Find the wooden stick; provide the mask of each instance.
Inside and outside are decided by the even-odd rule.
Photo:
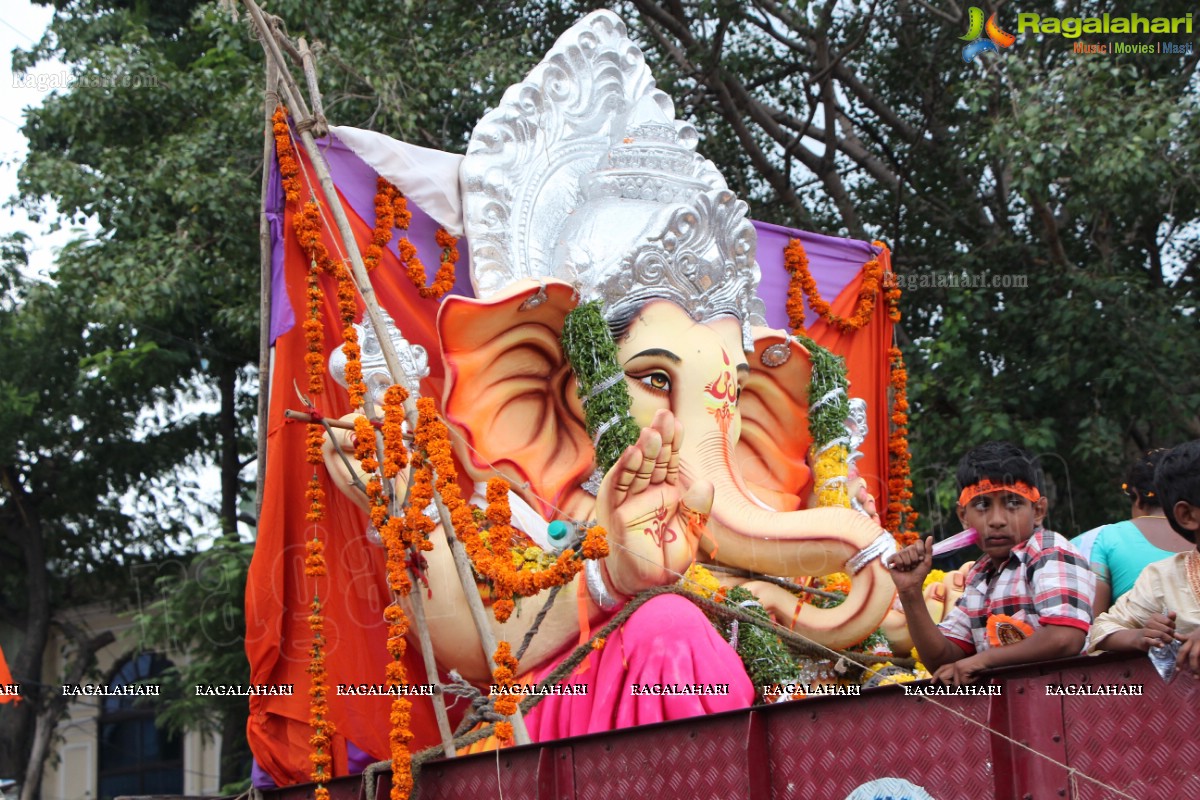
[[[305,422],[311,423],[316,421],[311,414],[304,412],[287,409],[284,413],[285,418]],[[354,424],[337,419],[330,419],[322,417],[321,421],[329,427],[345,430],[354,430]]]
[[[432,683],[440,684],[441,680],[434,654],[430,632],[425,620],[424,601],[421,584],[409,569],[409,575],[413,587],[408,596],[412,604],[414,619],[421,620],[422,624],[416,626],[427,678]],[[437,701],[433,703],[435,715],[444,753],[446,758],[455,758],[456,752],[444,698],[440,688],[435,695]]]
[[[312,102],[313,112],[316,122],[313,128],[313,134],[318,138],[328,134],[328,124],[324,114],[323,104],[319,88],[314,55],[305,39],[301,37],[298,41],[298,47],[301,58],[302,67],[309,90],[309,97]]]
[[[262,177],[259,232],[260,248],[260,351],[259,364],[260,388],[257,412],[258,427],[256,464],[256,519],[260,519],[265,481],[268,418],[269,414],[269,384],[271,349],[270,333],[272,277],[272,253],[270,227],[266,209],[272,160],[274,156],[273,114],[278,102],[276,91],[278,80],[274,61],[266,59],[266,88],[264,106],[265,123],[263,153],[264,160]]]
[[[269,57],[275,59],[284,78],[283,87],[290,106],[303,116],[297,120],[297,130],[313,167],[351,263],[351,276],[363,300],[366,314],[377,333],[383,356],[394,383],[405,383],[406,374],[386,327],[382,311],[364,265],[350,224],[335,188],[327,164],[311,132],[312,120],[272,32],[255,0],[243,0],[260,31]],[[488,666],[494,671],[496,666],[493,657],[497,643],[478,592],[469,559],[462,544],[455,535],[449,512],[440,496],[435,492],[434,499],[458,574],[464,590],[473,622],[477,628]],[[514,737],[517,744],[529,744],[531,740],[519,710],[513,717]],[[405,404],[406,416],[411,430],[415,430],[419,416],[414,392],[410,392]],[[424,624],[424,620],[416,620],[416,624]]]

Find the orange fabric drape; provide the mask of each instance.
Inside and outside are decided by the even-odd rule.
[[[2,648],[0,648],[0,686],[5,686],[13,684],[13,679]],[[0,691],[0,704],[10,702],[15,702],[19,700],[19,696],[5,694]]]
[[[318,579],[304,577],[305,540],[313,536],[313,523],[306,522],[305,486],[314,468],[305,462],[305,424],[286,421],[283,410],[301,407],[293,387],[306,387],[304,331],[299,322],[276,340],[271,385],[265,487],[257,542],[248,580],[246,649],[253,683],[294,685],[292,697],[251,697],[247,735],[259,764],[280,786],[310,781],[308,667],[311,635],[306,619],[314,588],[320,588],[326,620],[326,662],[330,678],[329,717],[335,726],[334,775],[346,774],[346,739],[379,761],[388,758],[388,696],[338,696],[338,683],[382,684],[388,656],[383,611],[391,599],[385,582],[384,551],[366,540],[367,518],[331,482],[323,466],[316,468],[327,498],[326,518],[318,523],[326,554],[328,575]],[[421,299],[389,249],[371,276],[378,298],[411,343],[423,345],[431,355],[431,374],[422,387],[423,394],[440,398],[442,379],[435,328],[437,302]],[[297,207],[288,206],[283,234],[286,289],[298,321],[304,318],[307,260],[292,231],[292,217]],[[323,275],[326,358],[341,341],[334,279]],[[429,699],[414,697],[414,750],[439,741]],[[314,398],[321,413],[335,417],[350,412],[346,392],[327,375],[325,393]],[[428,683],[418,648],[410,647],[406,656],[405,668],[412,684]],[[345,204],[360,249],[370,242],[373,229]],[[326,229],[325,242],[332,257],[339,257],[335,239]],[[438,264],[438,250],[420,253],[425,264]],[[299,158],[312,186],[317,185],[306,156]]]
[[[889,395],[889,370],[887,352],[892,343],[894,324],[889,317],[882,288],[877,297],[870,322],[862,328],[851,333],[844,333],[820,318],[805,332],[818,344],[845,358],[851,396],[866,399],[869,434],[861,449],[863,456],[857,463],[860,475],[865,479],[882,515],[888,504],[888,446],[891,407]],[[862,271],[830,302],[831,312],[846,319],[854,313],[863,281]],[[890,253],[885,247],[877,257],[884,273],[891,272]]]

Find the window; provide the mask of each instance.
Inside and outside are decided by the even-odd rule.
[[[122,795],[183,794],[182,740],[178,737],[169,735],[155,726],[156,703],[153,698],[130,696],[103,697],[99,722],[99,799],[106,800]],[[143,681],[160,674],[172,664],[164,657],[150,652],[129,657],[115,672],[108,686],[115,688]]]

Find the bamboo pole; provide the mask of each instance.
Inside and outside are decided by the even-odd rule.
[[[265,484],[267,430],[269,422],[269,404],[271,344],[270,334],[272,278],[272,247],[269,221],[266,210],[269,188],[269,182],[274,153],[273,114],[278,103],[277,86],[278,82],[277,67],[271,59],[266,60],[266,88],[264,104],[264,124],[263,167],[261,193],[259,230],[260,252],[260,320],[259,393],[257,413],[258,434],[257,438],[256,499],[256,520],[260,518]]]
[[[283,78],[283,89],[289,105],[297,116],[297,130],[313,167],[351,263],[351,275],[363,300],[367,315],[378,334],[383,356],[394,383],[408,383],[403,380],[407,376],[394,345],[388,335],[382,311],[366,270],[349,222],[336,191],[327,164],[311,132],[314,123],[297,84],[289,69],[274,35],[274,28],[268,24],[261,9],[254,0],[243,0],[262,36],[263,45],[269,57],[275,59]],[[434,500],[443,528],[489,668],[494,671],[496,666],[493,657],[497,647],[497,640],[490,626],[465,548],[455,534],[449,512],[440,496],[434,492]],[[519,710],[512,718],[516,744],[527,744],[532,742]],[[415,430],[419,416],[414,392],[410,392],[405,404],[406,417],[411,430]],[[426,625],[424,618],[414,621],[419,625]]]
[[[313,114],[316,121],[314,128],[314,135],[319,136],[328,134],[328,124],[324,112],[322,99],[319,89],[315,58],[305,38],[301,37],[298,40],[298,48],[301,58],[304,72],[309,90],[309,96],[313,106]]]

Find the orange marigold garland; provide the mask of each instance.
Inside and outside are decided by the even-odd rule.
[[[305,365],[308,378],[308,389],[311,394],[319,394],[323,393],[324,359],[324,329],[322,321],[322,309],[324,298],[317,272],[317,262],[313,260],[306,278],[306,293],[307,301],[306,318],[303,326],[306,343]]]
[[[427,277],[426,270],[419,258],[416,248],[405,235],[397,242],[400,264],[423,299],[439,299],[453,288],[455,280],[456,264],[459,254],[456,245],[456,239],[443,228],[439,228],[436,234],[437,245],[442,248],[439,267],[432,285],[426,286]],[[407,200],[401,192],[395,189],[393,211],[395,227],[407,232],[411,219],[411,213],[407,207]]]
[[[395,478],[408,462],[408,457],[403,438],[403,425],[405,418],[404,404],[408,396],[407,390],[399,385],[393,385],[386,390],[382,403],[383,411],[382,433],[384,446],[384,459],[382,467],[382,476],[388,479]]]
[[[308,350],[305,359],[309,377],[310,393],[322,393],[325,362],[324,349],[324,332],[321,320],[324,298],[319,279],[319,273],[335,277],[337,285],[337,299],[346,359],[344,374],[352,408],[361,408],[366,389],[361,370],[361,352],[356,331],[353,326],[358,311],[357,294],[350,271],[344,261],[333,261],[321,237],[322,221],[320,209],[315,199],[310,199],[299,212],[293,216],[293,227],[299,242],[311,262],[308,278],[308,317],[304,325]]]
[[[411,718],[412,705],[405,695],[397,694],[393,699],[389,721],[391,725],[389,739],[393,779],[390,796],[391,800],[408,800],[413,787],[409,744],[413,738]],[[402,658],[407,648],[405,637],[408,630],[408,621],[404,611],[399,605],[394,603],[385,610],[385,618],[388,623],[388,637],[387,649],[392,658],[386,669],[386,683],[390,687],[407,685],[407,677]],[[389,578],[393,577],[393,571],[389,568]]]
[[[493,683],[503,691],[493,697],[493,707],[496,713],[506,716],[511,716],[517,712],[519,704],[519,696],[502,690],[513,685],[518,668],[518,661],[512,653],[509,643],[505,641],[500,641],[493,656],[493,660],[496,666],[493,672]],[[506,721],[497,722],[494,733],[497,739],[503,742],[511,741],[513,737],[512,724]]]
[[[884,528],[894,531],[898,545],[902,547],[917,541],[918,535],[913,526],[919,515],[912,508],[912,483],[910,471],[910,453],[908,445],[908,422],[907,375],[901,350],[895,346],[888,351],[893,399],[891,419],[891,432],[888,445],[889,461],[889,484],[888,505]]]
[[[415,475],[421,471],[418,465],[411,481],[406,516],[389,516],[386,497],[379,476],[373,476],[367,488],[372,504],[372,521],[380,532],[385,549],[387,581],[395,598],[408,595],[412,588],[407,555],[411,539],[405,529],[414,505],[423,510],[427,504]],[[405,695],[399,694],[392,699],[389,740],[393,776],[390,800],[408,800],[413,787],[409,744],[413,739],[411,715],[412,705]],[[402,387],[392,386],[385,392],[382,461],[384,478],[391,480],[408,461],[401,431],[396,435],[403,417],[403,402],[408,395]],[[395,601],[384,610],[388,629],[387,649],[391,657],[385,672],[387,686],[401,686],[408,682],[402,658],[407,648],[405,637],[409,629],[409,622],[403,608]],[[376,438],[374,428],[369,421],[362,425],[356,418],[356,454],[375,471],[381,465],[374,459]],[[433,546],[423,535],[421,549],[428,549]],[[371,448],[361,444],[363,439],[370,439]],[[388,468],[389,464],[397,468],[393,471]]]
[[[317,800],[327,800],[329,795],[323,784],[332,778],[331,738],[336,729],[328,717],[328,687],[324,653],[324,624],[321,601],[318,593],[314,591],[308,622],[313,635],[309,664],[306,670],[310,676],[310,724],[314,730],[309,742],[313,749],[309,757],[312,764],[311,779],[319,785],[316,792]],[[305,565],[305,576],[316,578],[326,576],[324,545],[316,536],[307,543],[307,555]]]
[[[377,190],[374,201],[375,215],[375,223],[371,241],[366,250],[363,257],[364,265],[369,272],[377,267],[385,248],[392,238],[392,232],[395,225],[395,196],[397,191],[384,177],[377,177]]]
[[[342,349],[345,356],[344,377],[350,402],[352,408],[361,408],[366,391],[362,373],[361,354],[357,331],[353,325],[357,312],[357,292],[350,275],[350,271],[343,262],[338,262],[335,266],[338,289],[338,302],[344,343]]]
[[[299,167],[294,155],[288,121],[287,112],[284,106],[278,105],[272,117],[277,159],[280,171],[282,184],[287,202],[298,202],[300,195],[301,183],[298,177]]]
[[[463,498],[458,486],[448,429],[439,416],[432,398],[421,398],[418,402],[419,420],[415,437],[416,448],[423,452],[437,475],[436,488],[450,514],[456,535],[462,542],[476,572],[492,585],[493,615],[498,621],[505,622],[514,609],[513,597],[530,597],[546,589],[570,582],[582,568],[582,561],[572,549],[563,550],[553,563],[539,570],[522,569],[513,563],[511,544],[523,537],[511,524],[511,511],[508,501],[509,484],[501,478],[491,478],[487,488],[488,505],[485,516],[489,523],[487,537],[483,536],[470,505]],[[587,531],[582,548],[597,558],[607,554],[606,532],[598,525]],[[416,491],[417,480],[414,474],[412,493]],[[410,510],[416,504],[410,496]]]
[[[316,522],[323,519],[325,510],[324,503],[325,495],[319,479],[315,471],[306,487],[305,496],[309,504],[309,509],[306,515],[306,520],[312,522]]]
[[[901,318],[899,303],[902,293],[896,280],[894,273],[888,271],[884,276],[882,285],[885,291],[885,303],[888,311],[889,319],[894,323],[898,323]],[[882,246],[882,243],[876,241],[876,244]]]
[[[845,333],[857,331],[870,322],[883,275],[879,260],[875,258],[865,263],[863,267],[864,275],[858,297],[858,303],[851,317],[844,318],[832,313],[830,305],[821,297],[815,280],[809,270],[809,262],[801,240],[793,237],[784,250],[784,264],[790,275],[788,295],[786,306],[790,324],[793,330],[803,330],[805,318],[803,304],[805,297],[813,310],[829,324]]]
[[[364,415],[357,415],[354,420],[354,450],[355,457],[360,463],[364,471],[372,474],[378,470],[379,464],[376,454],[377,453],[375,429],[370,420]]]

